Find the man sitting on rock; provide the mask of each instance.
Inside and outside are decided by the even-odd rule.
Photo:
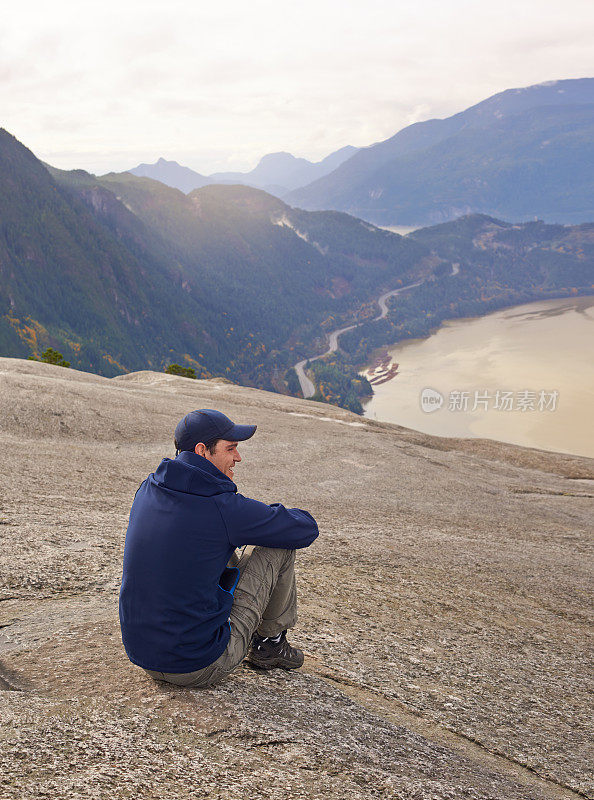
[[[304,653],[288,644],[285,632],[296,623],[295,549],[309,546],[318,536],[317,524],[309,512],[275,503],[269,505],[240,495],[233,480],[235,463],[242,461],[236,445],[254,435],[256,425],[237,425],[218,410],[202,409],[189,413],[175,428],[176,459],[165,458],[140,486],[133,501],[125,543],[123,573],[119,607],[123,643],[130,660],[144,669],[152,678],[183,686],[203,687],[215,684],[247,658],[255,667],[293,669],[302,666]],[[246,552],[247,545],[255,545],[251,553]],[[241,557],[234,551],[243,546]]]

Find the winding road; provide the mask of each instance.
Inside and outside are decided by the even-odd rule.
[[[315,387],[312,381],[305,373],[305,365],[308,361],[311,362],[338,350],[338,339],[343,333],[354,329],[362,325],[370,320],[364,320],[363,322],[357,323],[332,331],[328,336],[328,349],[324,352],[314,357],[299,361],[294,367],[298,377],[304,398],[311,397],[315,392]],[[386,317],[388,310],[387,301],[392,297],[417,286],[421,285],[424,281],[417,281],[417,282],[385,293],[378,298],[377,303],[380,309],[380,314],[370,321],[373,322],[380,320]],[[460,270],[459,263],[452,263],[452,270],[450,277],[458,274]]]
[[[338,339],[343,332],[353,330],[369,320],[363,322],[357,323],[336,330],[331,332],[328,337],[328,349],[323,353],[309,359],[305,359],[297,363],[294,367],[298,377],[304,398],[311,397],[315,392],[315,387],[312,381],[305,373],[304,367],[307,362],[316,360],[336,351],[338,347]],[[416,286],[420,285],[422,281],[417,282],[385,293],[377,300],[381,313],[370,321],[374,322],[382,319],[388,314],[388,308],[387,303],[388,299]]]

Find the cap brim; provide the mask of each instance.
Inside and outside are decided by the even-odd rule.
[[[257,429],[257,425],[241,425],[235,424],[230,430],[225,432],[224,438],[229,441],[243,441],[252,437]]]

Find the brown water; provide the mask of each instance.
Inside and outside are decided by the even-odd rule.
[[[374,396],[365,406],[365,416],[395,423],[429,433],[447,436],[484,437],[533,447],[594,457],[594,296],[542,301],[509,308],[478,318],[459,319],[445,322],[438,332],[426,339],[411,340],[388,348],[392,358],[400,364],[399,374],[386,383],[376,387]],[[425,391],[424,408],[436,408],[440,394],[443,398],[441,407],[429,413],[421,407],[422,392],[427,389],[435,390],[437,401],[426,399],[432,393]]]

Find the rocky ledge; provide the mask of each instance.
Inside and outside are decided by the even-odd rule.
[[[588,637],[592,629],[588,600],[594,461],[483,440],[439,438],[357,417],[341,409],[215,381],[197,381],[145,371],[113,380],[39,363],[0,358],[0,437],[5,463],[0,499],[0,798],[15,798],[223,798],[401,798],[405,800],[462,800],[591,797]],[[298,557],[300,619],[290,638],[307,651],[301,671],[263,673],[242,666],[221,686],[206,691],[178,689],[153,682],[127,660],[118,634],[117,601],[127,515],[138,483],[172,450],[172,431],[180,416],[199,407],[217,407],[239,422],[258,423],[258,434],[244,445],[235,480],[243,494],[309,509],[319,521],[321,537]]]

